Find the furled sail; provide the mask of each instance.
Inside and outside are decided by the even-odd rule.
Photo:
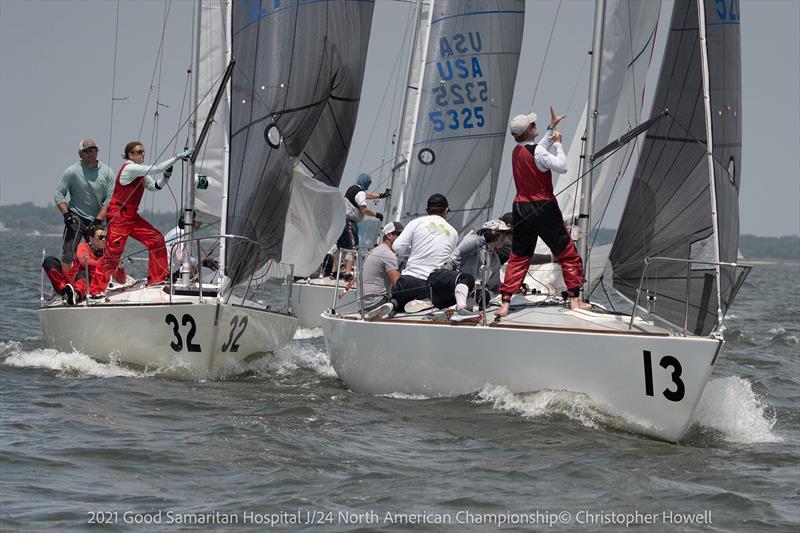
[[[661,1],[610,0],[606,3],[603,32],[602,60],[598,86],[597,124],[595,132],[595,147],[599,149],[631,130],[641,122],[645,87],[655,42],[660,12]],[[609,220],[607,209],[613,193],[625,195],[624,187],[630,183],[623,182],[626,170],[636,157],[637,145],[635,140],[608,157],[594,168],[592,176],[592,226],[595,230],[602,225],[616,227],[617,220]],[[588,170],[581,164],[586,123],[585,108],[574,137],[568,147],[567,162],[568,172],[559,176],[554,187],[566,225],[577,229],[582,180],[578,178]],[[533,267],[532,276],[548,290],[565,290],[560,267],[557,262]],[[591,257],[590,285],[595,284],[603,275],[608,263],[608,245],[600,247],[592,246]],[[549,254],[547,246],[540,240],[537,244],[536,254]],[[548,117],[547,111],[542,109],[539,116]]]
[[[270,260],[289,262],[300,259],[310,261],[312,266],[295,264],[295,274],[311,273],[331,242],[319,243],[313,234],[329,236],[341,232],[344,223],[338,186],[354,128],[365,64],[373,7],[373,2],[358,0],[236,0],[232,7],[232,52],[237,64],[232,79],[230,173],[226,215],[228,233],[250,239],[234,241],[226,250],[226,274],[233,283],[241,281]],[[330,215],[328,220],[308,210],[319,208],[320,204],[332,205],[335,200],[337,209],[322,210]],[[321,253],[303,253],[301,249],[310,245],[320,246]],[[295,194],[318,194],[320,198],[294,198]]]
[[[198,76],[197,92],[198,96],[197,124],[201,125],[206,122],[211,103],[222,81],[222,77],[227,67],[226,46],[229,27],[226,0],[202,0],[198,3],[200,11]],[[225,154],[228,144],[228,136],[230,117],[230,102],[224,98],[217,108],[214,119],[205,142],[201,148],[195,166],[195,175],[206,177],[207,187],[197,189],[195,193],[195,213],[198,220],[205,222],[212,222],[221,219],[224,173],[227,162]]]
[[[432,193],[444,193],[448,198],[451,212],[448,221],[460,231],[472,229],[488,219],[493,205],[519,57],[524,20],[524,0],[494,0],[482,2],[459,0],[436,0],[424,8],[418,44],[425,51],[423,67],[419,69],[419,77],[411,79],[408,95],[416,100],[406,108],[415,120],[406,120],[406,130],[400,134],[404,145],[399,164],[403,164],[401,182],[396,182],[390,210],[392,218],[403,221],[425,214],[426,200]]]
[[[646,257],[664,257],[703,261],[735,261],[738,247],[738,196],[741,149],[741,76],[738,2],[708,2],[705,6],[701,0],[675,0],[669,35],[653,107],[656,112],[668,108],[670,115],[647,133],[631,189],[611,254],[615,288],[631,300],[635,300]],[[684,311],[688,309],[687,330],[698,335],[708,335],[717,323],[719,289],[719,315],[724,314],[731,302],[736,285],[733,271],[721,268],[721,287],[717,288],[717,269],[712,265],[693,264],[691,268],[681,262],[656,262],[648,267],[643,287],[655,300],[651,307],[657,316],[679,327],[684,327]],[[707,51],[708,107],[704,103],[704,45]],[[716,232],[713,211],[717,212]],[[698,15],[698,4],[704,9]],[[707,150],[712,154],[710,165]]]

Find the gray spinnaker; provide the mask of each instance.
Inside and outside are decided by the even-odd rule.
[[[239,239],[227,248],[226,274],[233,284],[240,282],[270,260],[282,261],[293,251],[304,249],[306,241],[284,242],[287,220],[297,222],[296,226],[330,226],[320,231],[329,236],[343,227],[343,214],[337,219],[334,212],[342,211],[342,200],[337,190],[355,124],[365,65],[373,8],[372,0],[235,0],[232,7],[232,53],[237,63],[232,80],[230,176],[227,203],[227,232],[257,242],[260,247]],[[334,221],[316,220],[313,213],[286,214],[291,206],[302,204],[310,209],[315,203],[292,198],[292,192],[301,188],[311,192],[323,190],[327,199],[336,195],[336,207],[327,210]],[[314,178],[310,187],[298,187],[297,181],[310,176]],[[318,262],[323,255],[305,254]],[[288,240],[299,239],[295,232]]]
[[[402,155],[407,161],[401,190],[392,194],[391,218],[405,221],[424,214],[427,198],[434,193],[444,193],[448,198],[451,212],[448,220],[459,232],[475,228],[488,219],[493,205],[521,47],[525,6],[523,0],[494,0],[483,2],[456,0],[435,0],[429,7],[429,34],[421,36],[420,41],[427,44],[424,67],[420,79],[410,81],[421,88],[415,122],[405,126],[414,128],[410,146]]]
[[[701,44],[696,0],[677,0],[674,5],[668,40],[653,106],[655,113],[668,108],[670,115],[647,134],[617,235],[610,254],[615,289],[634,301],[646,257],[664,257],[716,262],[715,245],[719,242],[719,261],[735,262],[738,249],[739,218],[738,197],[741,150],[741,76],[738,1],[725,6],[710,2],[704,7],[708,57],[710,106],[712,129],[713,177],[710,178],[706,155],[707,132],[704,107]],[[696,263],[690,268],[682,262],[655,262],[648,267],[643,287],[655,300],[652,305],[655,315],[674,325],[683,327],[688,292],[688,331],[698,335],[708,335],[718,322],[716,267]],[[722,267],[720,288],[721,312],[723,316],[732,300],[736,284],[734,269]],[[716,188],[718,233],[713,232],[711,178]],[[687,288],[686,273],[691,275]]]

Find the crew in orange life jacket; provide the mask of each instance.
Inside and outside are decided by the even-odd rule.
[[[78,245],[75,259],[68,273],[62,271],[61,262],[57,257],[51,256],[46,257],[42,265],[43,269],[50,280],[55,291],[62,296],[68,305],[74,305],[84,298],[87,292],[89,280],[85,279],[87,270],[90,279],[94,276],[95,270],[104,252],[106,243],[106,230],[101,224],[88,228],[88,242],[82,242]],[[126,272],[120,267],[113,278],[118,283],[126,283]]]
[[[109,280],[116,270],[129,236],[145,245],[148,249],[149,256],[147,280],[148,285],[162,283],[168,275],[167,256],[163,235],[139,214],[138,210],[145,188],[152,191],[161,190],[166,184],[172,172],[172,165],[180,159],[191,157],[192,150],[185,151],[159,164],[144,165],[145,151],[141,142],[136,141],[126,144],[124,155],[126,159],[117,175],[113,194],[106,215],[108,222],[108,243],[95,275],[92,280],[89,293],[93,297],[98,297],[104,294]],[[159,179],[153,178],[150,174],[163,174]]]

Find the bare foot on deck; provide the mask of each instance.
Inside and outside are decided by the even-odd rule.
[[[587,310],[591,309],[591,304],[583,301],[580,297],[570,297],[570,309],[580,309]]]
[[[509,314],[510,302],[503,301],[499,309],[495,312],[495,316],[498,317],[505,317]]]

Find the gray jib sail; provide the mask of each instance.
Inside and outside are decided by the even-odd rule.
[[[715,262],[715,240],[719,240],[719,261],[735,261],[738,245],[738,173],[741,151],[741,82],[738,2],[732,2],[733,10],[711,2],[705,6],[714,164],[719,234],[714,234],[710,182],[705,146],[707,141],[703,94],[701,46],[696,0],[677,0],[674,6],[669,35],[653,107],[657,112],[668,108],[670,115],[647,134],[617,235],[610,256],[614,273],[614,287],[631,300],[635,300],[646,257],[666,257]],[[712,266],[696,264],[691,267],[679,262],[655,262],[648,267],[643,287],[655,300],[652,304],[656,316],[683,328],[685,311],[688,307],[687,329],[697,335],[708,335],[717,323],[717,300],[716,269]],[[726,311],[732,299],[734,273],[723,268],[721,288],[722,313]]]
[[[441,193],[448,197],[451,211],[448,221],[460,232],[472,228],[488,219],[493,205],[518,64],[524,21],[524,2],[520,0],[499,0],[480,2],[453,0],[436,0],[432,5],[428,43],[415,131],[408,159],[406,183],[399,218],[403,221],[425,214],[426,200],[432,193]]]
[[[280,261],[284,235],[284,225],[292,188],[293,164],[303,162],[319,181],[338,187],[354,127],[363,76],[374,2],[363,0],[235,0],[232,11],[232,53],[237,63],[232,80],[230,177],[227,204],[227,232],[257,242],[260,247],[241,240],[229,246],[226,253],[227,275],[235,285],[270,260]]]

